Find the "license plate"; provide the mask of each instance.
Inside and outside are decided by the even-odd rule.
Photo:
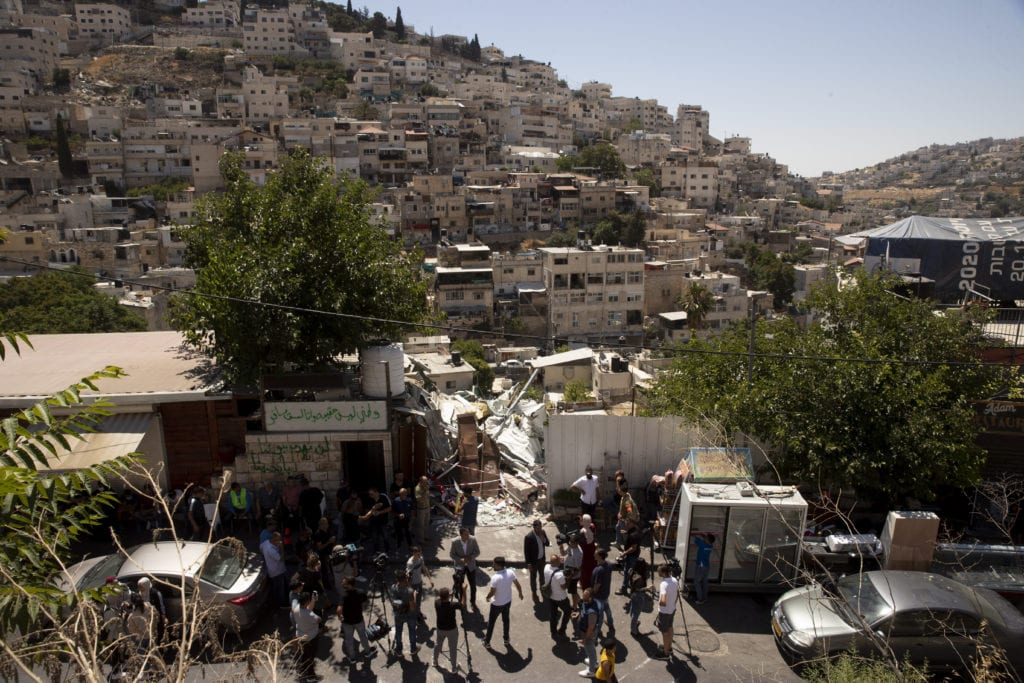
[[[782,630],[777,620],[772,618],[772,627],[775,634],[778,638],[782,639]]]

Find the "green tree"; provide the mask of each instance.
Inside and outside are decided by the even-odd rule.
[[[563,393],[564,401],[568,403],[579,403],[594,400],[589,387],[580,380],[572,380],[565,385]]]
[[[63,90],[67,90],[71,84],[70,69],[57,67],[53,69],[52,76],[53,85],[56,89]]]
[[[494,371],[487,361],[482,344],[477,340],[454,340],[451,345],[451,350],[460,352],[464,361],[468,363],[475,369],[474,376],[474,382],[478,388],[478,392],[482,395],[489,395],[495,376]]]
[[[646,227],[646,219],[642,213],[638,210],[628,214],[613,211],[609,213],[608,217],[598,223],[593,232],[591,237],[594,244],[622,245],[630,247],[636,247],[643,243]]]
[[[94,491],[96,487],[126,471],[131,461],[126,457],[79,471],[72,475],[49,475],[39,472],[83,434],[95,431],[108,413],[109,404],[102,399],[83,404],[81,394],[87,390],[97,391],[96,382],[103,378],[114,378],[122,374],[118,368],[108,367],[81,380],[72,386],[4,419],[0,433],[0,513],[4,522],[0,527],[0,564],[3,568],[0,584],[0,629],[5,634],[30,631],[40,613],[55,613],[70,606],[68,593],[50,580],[70,558],[73,544],[102,525],[115,501],[114,493]],[[26,336],[6,333],[0,336],[0,361],[11,351],[19,354],[22,346],[32,347]]]
[[[372,32],[375,39],[382,39],[387,31],[387,18],[379,11],[373,14],[369,24],[369,30]]]
[[[753,345],[747,320],[708,340],[693,340],[681,348],[671,370],[658,377],[649,396],[649,410],[654,415],[678,414],[727,436],[742,432],[767,445],[775,465],[784,478],[818,487],[855,489],[864,497],[876,496],[891,504],[908,495],[928,500],[941,485],[967,486],[975,482],[985,455],[976,443],[973,402],[988,397],[1010,381],[1004,369],[978,363],[980,349],[988,346],[979,323],[983,312],[971,311],[937,315],[927,301],[902,299],[889,293],[897,281],[892,275],[859,273],[841,288],[832,282],[818,287],[808,299],[808,308],[817,311],[819,322],[802,329],[789,319],[756,322]]]
[[[62,116],[58,113],[56,119],[56,148],[58,160],[58,167],[63,178],[68,179],[74,177],[74,162],[66,128]]]
[[[360,100],[354,107],[351,113],[352,117],[358,120],[365,121],[374,121],[378,120],[380,114],[378,109],[371,104],[366,100]]]
[[[698,282],[691,282],[689,286],[680,297],[677,303],[681,309],[687,313],[687,321],[690,329],[702,329],[705,319],[713,307],[715,302],[714,294],[705,286]]]
[[[253,382],[267,369],[314,368],[328,364],[340,354],[354,351],[377,339],[399,336],[405,325],[422,320],[426,313],[426,284],[419,274],[421,254],[404,252],[370,217],[370,190],[361,180],[337,180],[330,169],[301,150],[284,160],[279,170],[268,177],[265,187],[257,187],[244,173],[239,155],[225,155],[220,168],[228,188],[221,196],[207,195],[198,203],[195,224],[181,230],[187,246],[186,263],[197,270],[196,291],[220,297],[182,296],[173,301],[172,320],[191,345],[214,357],[232,381]]]
[[[655,173],[652,169],[646,168],[642,168],[635,173],[634,182],[638,185],[642,185],[649,188],[649,197],[654,198],[660,196],[661,188]]]
[[[780,257],[770,250],[749,244],[745,256],[748,269],[751,288],[768,291],[772,293],[776,308],[782,308],[791,301],[795,290],[795,273],[793,266],[783,261]]]
[[[425,97],[437,97],[441,95],[441,91],[432,83],[424,83],[420,88],[418,92],[420,96]]]
[[[565,230],[567,231],[553,231],[551,235],[546,241],[545,246],[550,247],[569,247],[576,246],[576,235],[571,231]]]
[[[396,16],[394,24],[394,30],[398,41],[404,41],[406,37],[406,32],[404,22],[402,16],[401,8],[397,7]]]
[[[599,176],[603,179],[621,178],[625,176],[626,169],[616,149],[611,143],[601,142],[583,148],[576,159],[576,167],[596,168]]]
[[[92,285],[93,279],[80,270],[69,272],[43,271],[30,278],[13,278],[0,287],[0,325],[3,329],[16,330],[30,334],[80,333],[142,331],[147,328],[145,320],[129,308],[121,305],[114,298],[95,289]]]

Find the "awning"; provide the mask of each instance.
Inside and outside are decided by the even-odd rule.
[[[139,445],[147,433],[153,421],[154,413],[130,413],[113,415],[104,419],[100,429],[94,433],[83,434],[81,439],[69,439],[70,450],[67,454],[50,458],[51,463],[49,467],[39,467],[39,471],[64,472],[84,469],[114,458],[138,451]]]

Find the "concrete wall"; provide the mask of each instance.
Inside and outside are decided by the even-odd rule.
[[[621,416],[561,414],[549,416],[544,442],[549,490],[554,491],[565,488],[582,475],[588,463],[596,470],[607,468],[606,476],[612,475],[615,469],[623,469],[633,490],[644,487],[652,475],[675,467],[690,447],[708,445],[701,440],[697,431],[683,426],[681,419],[676,417],[646,418]],[[606,494],[611,492],[602,481],[602,489]],[[617,459],[621,450],[621,462]]]

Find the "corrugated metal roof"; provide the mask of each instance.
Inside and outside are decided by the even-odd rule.
[[[591,360],[593,357],[593,351],[588,347],[578,349],[554,354],[547,356],[535,358],[527,361],[530,366],[535,368],[539,368],[573,363],[577,363],[584,360]]]
[[[82,439],[69,439],[70,449],[67,453],[51,458],[49,467],[40,467],[41,470],[60,472],[82,469],[137,451],[140,443],[149,429],[154,416],[152,413],[128,413],[109,416],[103,422],[99,431],[82,435]]]
[[[100,392],[84,391],[85,396],[150,396],[155,400],[162,396],[186,394],[205,394],[217,380],[212,361],[184,347],[181,333],[162,332],[33,335],[29,337],[33,348],[22,347],[20,355],[10,352],[0,366],[0,405],[19,406],[63,390],[80,379],[107,366],[118,366],[127,376],[117,379],[106,379],[96,382]]]

